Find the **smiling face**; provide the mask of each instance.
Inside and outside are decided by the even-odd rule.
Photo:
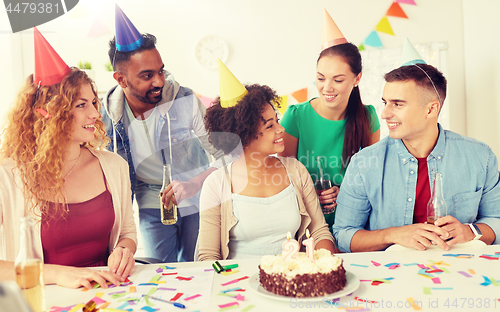
[[[158,50],[155,48],[149,50],[145,50],[132,55],[127,63],[123,65],[124,68],[122,72],[117,72],[115,77],[124,91],[128,101],[131,106],[139,106],[146,109],[150,109],[162,99],[162,90],[164,85],[165,77],[164,65]]]
[[[281,152],[284,150],[284,142],[283,138],[284,134],[284,128],[279,124],[278,119],[276,113],[271,105],[267,105],[261,117],[266,121],[261,121],[257,131],[258,133],[257,139],[253,140],[246,148],[249,152],[256,152],[267,156],[273,154]]]
[[[94,141],[95,122],[100,116],[100,115],[96,108],[97,104],[97,98],[89,84],[86,83],[81,86],[80,95],[76,101],[72,104],[73,108],[72,112],[73,118],[73,126],[72,141],[81,143]]]
[[[414,81],[403,81],[387,82],[384,88],[383,95],[383,101],[385,104],[384,110],[382,111],[381,118],[386,120],[390,137],[394,139],[402,139],[405,145],[412,144],[419,141],[425,140],[435,127],[430,126],[437,123],[437,118],[439,107],[435,102],[430,102],[426,103],[425,91],[416,85]]]
[[[317,65],[316,85],[321,103],[327,107],[343,111],[346,109],[351,92],[354,86],[358,85],[361,78],[361,74],[355,75],[352,71],[350,66],[341,56],[333,55],[327,55],[320,58]]]

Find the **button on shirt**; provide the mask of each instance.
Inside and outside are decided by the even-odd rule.
[[[332,231],[341,251],[349,253],[352,236],[360,229],[376,230],[413,224],[414,208],[418,167],[418,162],[407,150],[402,141],[386,137],[381,141],[358,152],[351,160],[337,199],[337,217]],[[446,131],[438,124],[439,130],[438,142],[427,158],[428,172],[431,186],[433,182],[433,173],[440,172],[443,176],[443,194],[448,207],[448,214],[454,217],[462,223],[484,223],[491,227],[497,236],[494,244],[500,244],[500,184],[497,158],[487,145],[471,138],[465,137],[450,131]]]

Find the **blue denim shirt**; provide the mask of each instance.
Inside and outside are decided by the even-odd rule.
[[[418,160],[409,153],[402,141],[386,137],[381,141],[358,152],[351,160],[338,196],[336,218],[333,228],[333,234],[341,251],[349,253],[352,236],[360,229],[375,230],[412,224],[418,171]],[[494,244],[500,243],[500,184],[497,158],[487,145],[471,138],[465,137],[450,131],[446,131],[439,125],[438,141],[427,159],[430,183],[432,186],[434,173],[439,172],[443,174],[443,191],[449,214],[463,223],[485,223],[497,234]]]

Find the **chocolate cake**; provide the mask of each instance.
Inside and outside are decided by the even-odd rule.
[[[333,255],[327,250],[321,249],[314,252],[315,261],[310,260],[305,253],[300,252],[295,255],[295,259],[287,259],[285,262],[282,255],[276,256],[264,256],[261,260],[259,267],[259,278],[261,286],[266,290],[279,295],[299,298],[324,296],[342,290],[347,283],[345,272],[341,259]]]

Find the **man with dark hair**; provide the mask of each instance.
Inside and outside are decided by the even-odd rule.
[[[191,89],[179,85],[165,69],[160,54],[155,46],[156,40],[155,36],[148,34],[140,34],[125,16],[117,6],[117,36],[109,42],[109,57],[115,71],[112,75],[118,84],[110,90],[103,99],[102,118],[111,142],[108,148],[121,155],[129,163],[132,192],[136,197],[139,208],[140,228],[146,256],[159,259],[164,262],[193,261],[199,226],[199,192],[206,177],[217,168],[211,167],[206,151],[213,153],[203,122],[205,107]],[[166,207],[171,199],[179,208],[178,220],[173,225],[163,225],[160,208],[160,199]],[[163,179],[164,165],[171,165],[172,182],[160,196]],[[120,21],[130,23],[124,28]],[[130,31],[127,36],[122,36],[125,31]],[[129,30],[131,24],[134,29]]]
[[[139,47],[134,50],[126,52],[121,51],[117,54],[116,39],[114,36],[109,42],[109,46],[108,55],[114,71],[119,71],[118,68],[124,63],[128,62],[131,56],[137,53],[141,52],[145,50],[150,50],[156,48],[156,37],[153,35],[145,33],[147,34],[142,34],[143,42]]]
[[[381,117],[386,120],[390,135],[377,143],[360,151],[352,158],[338,196],[336,221],[333,227],[333,233],[341,251],[348,252],[384,250],[393,243],[423,251],[431,245],[437,245],[444,250],[455,244],[478,239],[488,244],[500,244],[500,184],[497,158],[486,144],[443,129],[438,122],[438,116],[446,96],[446,79],[437,69],[422,62],[398,68],[385,75],[386,83],[382,99],[385,105]],[[434,173],[441,173],[443,178],[443,194],[447,207],[447,215],[436,220],[434,224],[427,224],[427,204],[431,196],[430,186],[434,180]]]

